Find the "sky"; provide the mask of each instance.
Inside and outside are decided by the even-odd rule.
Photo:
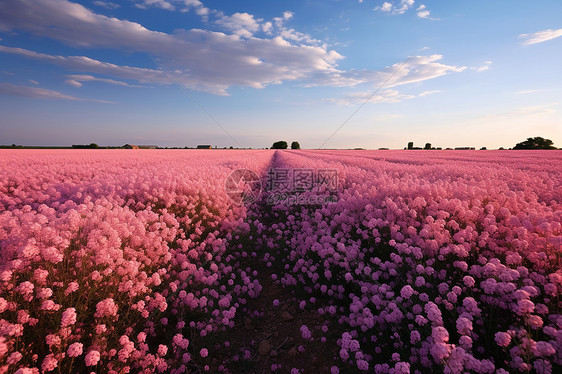
[[[47,145],[96,144],[103,145],[145,144],[185,147],[207,144],[220,147],[269,147],[275,140],[298,141],[303,148],[403,148],[411,140],[419,147],[429,142],[436,147],[511,147],[528,137],[543,136],[562,148],[562,1],[554,0],[521,1],[517,0],[286,0],[234,1],[220,0],[83,0],[1,0],[0,11],[0,144]]]

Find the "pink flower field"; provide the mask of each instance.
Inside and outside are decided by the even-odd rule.
[[[127,150],[0,150],[0,373],[297,373],[496,373],[519,372],[554,373],[562,371],[562,155],[559,151],[417,151]],[[322,185],[298,193],[283,183],[271,188],[273,174],[295,183],[304,170],[318,176],[328,171],[336,177],[336,189]],[[261,178],[262,189],[240,180],[236,188],[258,192],[244,205],[237,204],[225,183],[234,170],[251,170]]]

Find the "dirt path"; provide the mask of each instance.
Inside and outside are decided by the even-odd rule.
[[[238,253],[238,268],[244,269],[247,273],[257,271],[255,276],[262,288],[258,297],[250,300],[238,308],[234,327],[224,332],[222,336],[223,341],[218,341],[213,354],[218,358],[211,369],[228,373],[290,373],[294,369],[298,369],[297,373],[330,373],[330,368],[338,363],[337,357],[339,350],[337,340],[340,336],[337,322],[319,314],[317,308],[309,307],[305,310],[299,308],[299,301],[295,295],[299,290],[292,286],[285,287],[278,281],[272,280],[273,275],[283,275],[284,262],[279,260],[267,265],[266,254],[273,249],[261,244],[268,238],[274,238],[278,235],[272,226],[281,220],[273,214],[270,204],[265,204],[266,196],[262,196],[262,202],[253,208],[247,220],[251,226],[254,219],[259,218],[260,224],[267,226],[260,236],[255,227],[251,227],[249,235],[239,241],[248,254],[255,253],[255,257],[250,255],[244,257]],[[304,324],[310,331],[313,338],[304,340],[301,329]],[[275,166],[275,156],[271,165]]]

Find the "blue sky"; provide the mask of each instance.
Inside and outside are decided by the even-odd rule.
[[[304,148],[404,147],[408,141],[437,146],[510,147],[530,136],[546,136],[562,147],[562,64],[562,1],[510,1],[319,0],[281,1],[129,0],[125,1],[3,0],[0,6],[0,144],[63,145],[95,142],[101,145],[156,144],[163,146],[194,146],[201,143],[220,146],[267,147],[277,140],[299,141]]]

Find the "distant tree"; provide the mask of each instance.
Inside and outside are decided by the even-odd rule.
[[[512,149],[555,149],[557,148],[553,146],[553,141],[549,139],[545,139],[541,137],[536,137],[532,138],[527,138],[527,140],[520,143],[517,143],[515,147]]]
[[[233,149],[233,146],[230,146],[229,149]]]
[[[409,142],[407,147],[409,148],[407,149],[413,149],[414,142],[413,144],[413,142]]]
[[[485,147],[481,147],[480,150],[487,150],[487,148]]]
[[[295,141],[294,140],[291,144],[291,149],[300,149],[300,145],[299,142]]]
[[[76,145],[72,145],[72,148],[81,149],[92,149],[99,148],[98,144],[94,143],[90,143],[89,145],[79,145],[81,144]]]
[[[431,143],[426,143],[424,147],[424,149],[431,149]]]
[[[274,143],[273,144],[271,148],[272,149],[287,149],[288,147],[288,145],[286,141],[278,141]]]

